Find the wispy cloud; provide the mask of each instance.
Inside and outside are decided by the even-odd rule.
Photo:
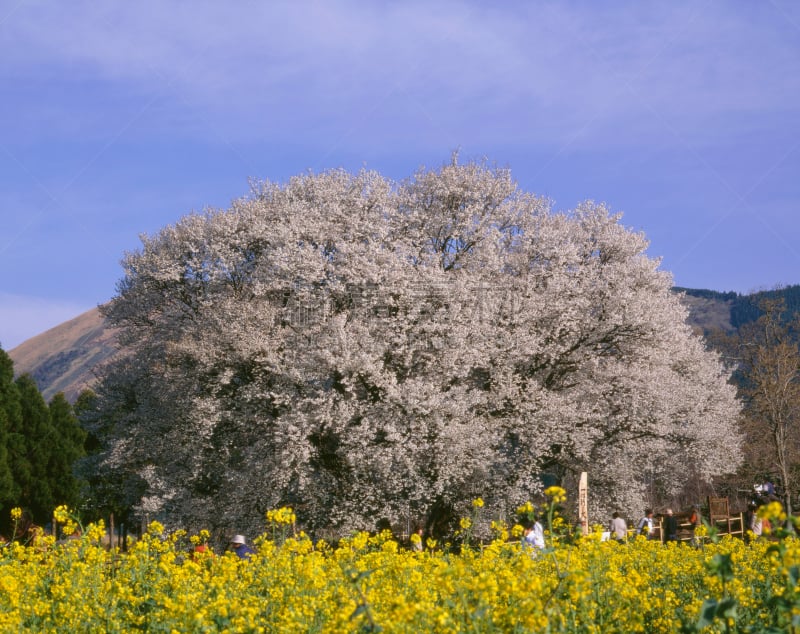
[[[709,134],[709,119],[775,110],[779,95],[800,93],[797,31],[781,8],[767,3],[740,6],[737,12],[724,3],[673,3],[651,6],[638,3],[593,4],[519,3],[510,9],[477,2],[409,3],[304,2],[252,3],[235,11],[218,3],[196,2],[179,5],[151,2],[107,5],[85,2],[21,6],[5,27],[1,53],[21,82],[30,66],[50,68],[55,90],[65,70],[70,82],[101,81],[144,103],[156,96],[164,97],[155,131],[206,128],[209,117],[231,139],[280,137],[288,129],[301,144],[303,134],[332,134],[379,100],[384,101],[374,122],[382,141],[393,137],[391,122],[420,107],[444,130],[484,129],[486,137],[502,141],[523,138],[554,142],[590,119],[599,119],[586,141],[629,142],[633,135],[613,134],[614,123],[634,127],[641,136],[655,125],[649,112],[654,109],[680,126]],[[522,130],[505,122],[529,111],[531,127]],[[192,103],[205,110],[203,122],[192,118]],[[68,116],[60,125],[75,124]]]
[[[763,2],[696,0],[665,3],[550,1],[488,3],[477,0],[430,2],[283,1],[271,2],[102,3],[25,0],[0,13],[0,79],[10,96],[0,101],[0,263],[6,273],[0,284],[5,293],[83,297],[107,300],[120,273],[117,261],[125,249],[137,248],[136,233],[154,231],[193,209],[222,204],[245,192],[247,177],[282,179],[306,169],[371,167],[401,179],[422,163],[437,164],[460,146],[466,159],[483,156],[511,166],[524,188],[553,197],[561,209],[591,197],[626,211],[625,222],[645,232],[680,284],[744,288],[796,269],[797,217],[785,218],[784,209],[796,209],[799,155],[793,146],[800,133],[800,3],[789,0]]]

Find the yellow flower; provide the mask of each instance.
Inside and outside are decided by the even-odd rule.
[[[707,535],[708,533],[708,529],[706,525],[699,525],[694,528],[694,532],[695,536],[702,537]]]
[[[535,509],[534,505],[529,501],[527,501],[516,509],[517,514],[522,515],[526,515],[534,513]]]
[[[21,518],[22,514],[22,509],[18,507],[13,507],[15,508],[12,508],[10,513],[11,517],[12,520],[17,521]]]
[[[563,503],[566,499],[566,490],[561,487],[557,486],[552,486],[545,489],[544,493],[546,496],[551,498],[552,502],[556,504]]]
[[[293,525],[296,520],[295,512],[289,507],[281,507],[283,508],[267,510],[266,517],[268,523],[280,525]]]
[[[101,518],[98,522],[89,524],[86,531],[86,536],[89,541],[95,543],[99,542],[105,537],[106,531],[104,522]]]
[[[770,523],[781,524],[787,519],[782,504],[776,500],[766,505],[760,507],[757,512],[757,516],[762,519],[767,519]]]
[[[682,622],[697,621],[705,603],[727,595],[742,607],[731,629],[762,632],[780,618],[789,623],[798,611],[792,569],[800,563],[800,542],[793,537],[749,543],[726,537],[700,548],[666,546],[643,539],[633,540],[623,548],[593,538],[560,542],[550,537],[546,553],[519,557],[520,546],[497,540],[483,548],[435,551],[436,542],[429,538],[424,556],[400,549],[390,534],[357,533],[339,540],[335,547],[321,540],[315,544],[303,533],[278,545],[265,534],[254,539],[259,554],[246,563],[233,556],[188,557],[177,530],[167,540],[146,533],[125,552],[107,550],[99,540],[103,533],[102,523],[88,525],[84,539],[57,547],[51,537],[7,544],[0,552],[0,632],[34,631],[133,631],[154,628],[166,632],[207,631],[231,632],[314,631],[348,632],[374,626],[387,632],[430,631],[453,633],[465,631],[501,631],[661,632],[678,631]],[[494,534],[501,534],[507,524],[499,518],[490,524]],[[730,563],[732,579],[722,580],[720,573]],[[721,630],[727,625],[717,618],[710,629]],[[208,539],[208,532],[200,531],[191,542]],[[518,524],[511,531],[518,537],[523,529]],[[708,562],[716,562],[717,572],[710,570]],[[287,521],[289,515],[272,516]]]
[[[60,505],[54,510],[53,514],[53,518],[56,522],[64,524],[64,523],[69,522],[71,518],[71,514],[68,507],[65,505]]]
[[[506,523],[501,520],[499,521],[491,521],[490,528],[492,533],[497,540],[505,541],[508,539],[509,535],[508,529]]]
[[[479,497],[472,501],[472,505],[474,509],[482,508],[484,505],[484,501]]]

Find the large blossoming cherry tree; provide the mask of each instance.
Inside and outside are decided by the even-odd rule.
[[[646,237],[628,230],[605,206],[588,202],[569,212],[554,212],[547,200],[520,190],[508,170],[456,161],[396,184],[373,172],[306,174],[282,184],[265,183],[227,209],[189,215],[143,241],[141,249],[125,256],[117,295],[103,311],[128,353],[106,369],[97,394],[106,445],[102,463],[111,477],[138,480],[137,508],[183,526],[260,531],[265,509],[289,503],[310,530],[372,528],[380,518],[405,525],[448,509],[461,509],[476,495],[487,501],[486,516],[506,511],[540,491],[542,472],[568,480],[572,474],[589,471],[594,512],[614,507],[638,513],[646,484],[656,479],[666,490],[678,490],[688,477],[707,478],[734,469],[739,461],[738,405],[725,368],[685,324],[686,312],[673,292],[671,276],[646,254]]]

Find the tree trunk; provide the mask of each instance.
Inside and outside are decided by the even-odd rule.
[[[114,538],[115,532],[114,519],[114,515],[112,512],[109,517],[109,549],[113,551],[114,545]]]

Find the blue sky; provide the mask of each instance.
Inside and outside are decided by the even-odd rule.
[[[622,224],[645,232],[651,242],[650,251],[680,286],[747,292],[800,281],[800,3],[787,0],[752,2],[300,2],[117,2],[0,0],[0,344],[5,350],[114,296],[121,256],[139,246],[139,233],[150,234],[194,210],[224,206],[249,191],[248,179],[282,180],[308,170],[371,168],[401,180],[421,166],[439,166],[459,147],[462,159],[483,158],[509,168],[524,189],[551,197],[556,209],[567,209],[586,199],[602,201],[624,214]]]

